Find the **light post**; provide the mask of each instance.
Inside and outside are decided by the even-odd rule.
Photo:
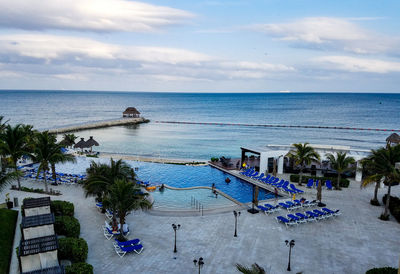
[[[291,271],[290,263],[291,257],[291,250],[292,248],[295,244],[295,240],[291,240],[290,242],[287,240],[285,240],[286,245],[289,246],[289,258],[287,271]]]
[[[235,228],[234,237],[237,237],[237,220],[241,213],[242,212],[233,211],[233,212],[235,219]]]
[[[179,228],[180,230],[180,224],[172,224],[172,228],[173,228],[175,234],[174,247],[174,253],[178,252],[177,251],[176,242],[176,233]]]
[[[198,266],[198,274],[200,274],[200,270],[201,268],[204,264],[203,258],[201,256],[198,260],[196,259],[193,260],[194,265],[197,266]]]

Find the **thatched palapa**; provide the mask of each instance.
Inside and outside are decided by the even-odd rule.
[[[77,143],[74,145],[74,148],[81,148],[83,152],[84,147],[85,148],[87,148],[90,146],[87,146],[87,142],[83,140],[85,139],[84,138],[80,138],[82,139]]]
[[[89,136],[91,137],[86,141],[86,145],[88,148],[89,146],[92,152],[92,147],[95,146],[99,146],[99,143],[93,139],[93,136]]]
[[[123,117],[130,117],[139,118],[140,116],[140,112],[134,107],[128,107],[123,113]]]
[[[398,144],[400,143],[400,136],[396,133],[392,133],[386,140],[387,143]]]

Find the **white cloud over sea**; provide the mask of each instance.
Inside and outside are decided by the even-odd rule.
[[[7,28],[15,28],[29,30],[39,30],[54,29],[71,30],[103,32],[124,31],[152,32],[162,27],[172,25],[181,24],[194,17],[195,14],[179,9],[126,0],[42,0],[38,1],[16,0],[0,0],[0,27]]]
[[[11,35],[0,35],[0,63],[10,71],[14,68],[19,68],[26,64],[25,72],[32,74],[43,74],[63,79],[76,80],[88,80],[85,76],[75,72],[79,71],[91,74],[108,72],[117,75],[146,75],[167,81],[196,80],[206,81],[226,79],[255,79],[267,77],[275,73],[284,73],[296,71],[293,67],[280,64],[272,64],[264,62],[255,62],[224,60],[202,53],[178,48],[135,46],[111,44],[102,42],[87,38],[36,34],[15,34]],[[35,65],[40,65],[42,69],[38,70]]]
[[[364,20],[374,20],[378,18],[355,18],[321,17],[309,17],[283,23],[256,24],[245,28],[249,29],[267,34],[298,47],[306,47],[312,49],[336,50],[360,54],[371,54],[384,53],[397,55],[400,48],[400,39],[397,37],[392,37],[376,33],[359,26],[356,22]]]

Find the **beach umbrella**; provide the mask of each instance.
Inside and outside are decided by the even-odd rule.
[[[95,146],[99,146],[99,143],[93,139],[93,136],[89,136],[91,137],[86,141],[86,146],[89,147],[90,147],[90,151],[92,151],[92,147]]]
[[[88,147],[86,143],[86,141],[84,141],[84,138],[80,138],[82,139],[77,143],[74,145],[74,148],[81,148],[82,150],[83,153],[83,149]]]
[[[386,141],[388,145],[391,144],[400,144],[400,137],[397,133],[393,133],[388,137],[387,137]]]

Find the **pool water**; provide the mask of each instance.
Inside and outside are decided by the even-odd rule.
[[[134,168],[138,168],[136,172],[139,180],[144,181],[148,181],[153,185],[167,184],[167,185],[178,188],[184,188],[196,186],[206,186],[211,187],[213,183],[217,189],[225,193],[240,202],[247,203],[252,201],[253,188],[252,185],[238,178],[216,169],[209,166],[192,166],[168,164],[152,163],[126,160],[128,161],[124,161]],[[109,163],[110,160],[105,158],[95,158],[77,157],[77,163],[72,163],[58,164],[55,169],[59,172],[75,174],[84,174],[89,165],[92,160],[96,162]],[[258,200],[273,199],[273,194],[263,189],[259,189]],[[230,183],[225,182],[226,177],[230,179]]]
[[[201,204],[204,209],[216,208],[221,207],[237,205],[228,199],[221,195],[217,195],[212,194],[211,190],[207,189],[174,190],[165,188],[164,191],[157,190],[151,193],[154,198],[154,202],[153,207],[157,209],[157,208],[176,209],[180,210],[185,209],[196,209],[196,202]]]

